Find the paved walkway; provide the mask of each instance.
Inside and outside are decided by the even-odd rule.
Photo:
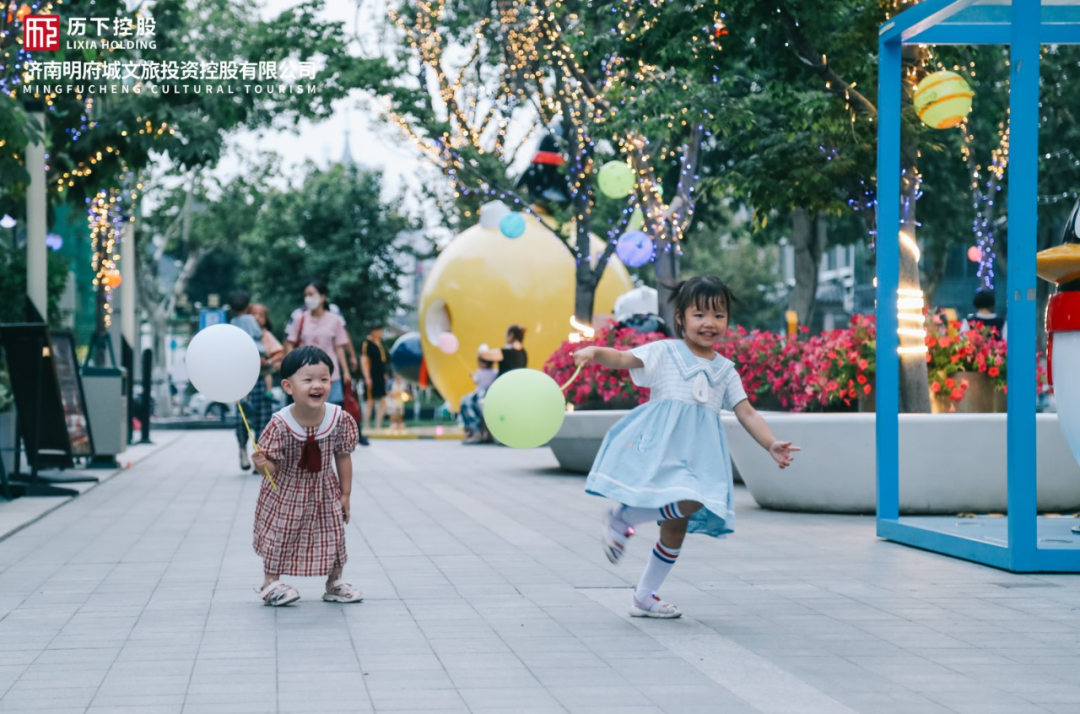
[[[787,514],[762,511],[740,490],[738,533],[725,541],[691,538],[663,593],[687,613],[681,621],[631,621],[624,610],[656,530],[648,525],[619,568],[605,562],[596,539],[601,501],[583,495],[581,478],[559,473],[550,454],[436,441],[381,442],[357,453],[348,573],[369,598],[360,606],[323,604],[319,579],[295,579],[306,599],[278,611],[260,605],[251,589],[260,582],[260,563],[251,550],[251,524],[258,479],[235,471],[232,435],[193,431],[126,471],[0,543],[0,712],[168,714],[404,712],[696,714],[872,712],[876,714],[1080,712],[1080,577],[1013,575],[876,540],[870,518]]]

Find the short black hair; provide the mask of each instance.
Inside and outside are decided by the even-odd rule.
[[[973,303],[976,310],[983,309],[994,310],[996,303],[994,293],[992,290],[984,289],[980,289],[975,292]]]
[[[241,290],[235,290],[229,296],[229,305],[235,316],[243,313],[249,308],[251,296],[247,291]]]
[[[507,335],[515,342],[523,342],[524,340],[526,330],[523,326],[516,324],[508,326]]]
[[[687,309],[691,307],[697,307],[701,309],[715,309],[722,308],[730,319],[732,303],[738,302],[730,288],[715,276],[697,276],[681,282],[674,287],[670,299],[675,309],[675,332],[677,337],[681,338],[685,336],[684,329],[681,321]]]
[[[328,298],[329,295],[327,286],[325,282],[319,279],[315,279],[308,282],[304,287],[313,287],[322,296]]]
[[[283,360],[280,370],[282,379],[290,379],[301,367],[317,365],[321,363],[326,365],[333,375],[334,369],[333,362],[327,353],[321,349],[313,346],[303,346],[293,350]]]

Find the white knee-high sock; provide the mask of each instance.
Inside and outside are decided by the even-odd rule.
[[[628,525],[633,526],[652,521],[662,521],[682,518],[684,517],[679,510],[677,502],[657,508],[647,508],[623,506],[617,513],[618,518]]]
[[[671,570],[681,552],[681,548],[677,549],[668,547],[658,540],[635,591],[635,599],[639,602],[643,602],[657,592]]]

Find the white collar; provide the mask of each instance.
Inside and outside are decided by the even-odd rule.
[[[341,408],[333,404],[327,404],[323,420],[313,436],[315,440],[323,440],[331,434],[339,419],[341,412]],[[292,413],[292,404],[278,411],[276,415],[286,427],[287,431],[299,440],[306,441],[308,437],[307,429],[298,423]]]
[[[683,379],[688,381],[699,373],[704,373],[709,383],[715,387],[721,383],[729,369],[733,368],[733,363],[715,352],[711,361],[699,357],[692,352],[683,340],[674,339],[664,341]]]

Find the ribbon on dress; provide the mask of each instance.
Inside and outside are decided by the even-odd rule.
[[[308,435],[307,439],[303,444],[298,466],[301,470],[305,470],[312,473],[317,473],[321,470],[322,464],[322,458],[321,449],[318,441],[313,436]]]

